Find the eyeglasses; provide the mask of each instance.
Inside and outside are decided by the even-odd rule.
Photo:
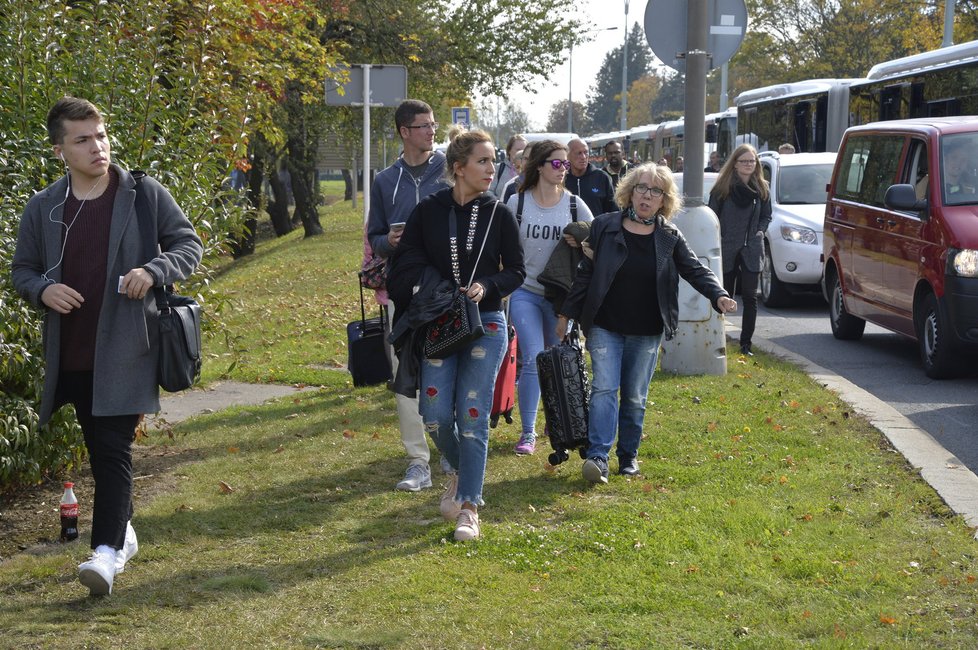
[[[737,164],[748,165],[755,165],[759,162],[757,161],[759,160],[752,158],[748,159],[740,159],[736,161]]]
[[[559,170],[562,166],[565,170],[569,170],[571,166],[571,162],[569,160],[553,159],[548,159],[543,162],[549,162],[554,170]]]
[[[436,132],[440,125],[436,122],[431,123],[425,123],[418,125],[405,125],[404,129],[405,128],[412,129],[423,129],[425,130],[430,129]]]
[[[638,184],[634,187],[634,191],[638,192],[640,195],[644,195],[650,197],[660,197],[664,195],[664,190],[642,183],[643,184]]]

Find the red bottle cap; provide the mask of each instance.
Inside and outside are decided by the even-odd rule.
[[[64,482],[63,486],[66,488],[73,488],[73,482],[69,482],[71,481],[67,482]]]

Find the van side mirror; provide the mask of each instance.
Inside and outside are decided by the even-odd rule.
[[[928,199],[918,199],[914,186],[909,184],[896,184],[889,187],[886,192],[884,198],[884,203],[888,208],[902,211],[921,212],[926,214],[929,204]]]

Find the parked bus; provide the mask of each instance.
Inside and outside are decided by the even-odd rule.
[[[972,41],[878,64],[869,70],[866,80],[850,87],[849,114],[849,125],[853,126],[873,122],[907,118],[967,115],[978,115],[978,41]]]
[[[743,92],[735,98],[737,113],[736,129],[740,141],[752,144],[758,151],[775,150],[783,143],[791,143],[797,153],[837,151],[848,122],[850,87],[861,79],[817,79],[774,85]]]

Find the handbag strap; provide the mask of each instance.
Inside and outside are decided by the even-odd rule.
[[[143,240],[144,254],[147,262],[155,258],[158,250],[158,241],[156,235],[156,225],[149,207],[142,181],[146,176],[145,172],[138,170],[134,170],[130,172],[135,182],[135,210]],[[153,290],[157,306],[158,312],[162,314],[167,312],[169,308],[165,288],[153,286]]]

